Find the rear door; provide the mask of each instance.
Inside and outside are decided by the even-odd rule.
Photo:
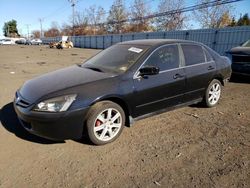
[[[160,70],[159,74],[145,77],[135,76],[133,82],[134,80],[134,112],[135,116],[137,116],[149,113],[168,107],[173,106],[182,102],[184,91],[185,93],[185,77],[184,68],[180,66],[180,62],[179,45],[165,45],[160,47],[153,52],[141,67],[152,66],[158,67]]]
[[[195,44],[181,44],[182,49],[184,57],[185,64],[184,68],[186,76],[186,84],[185,101],[188,101],[201,98],[204,96],[206,88],[213,77],[215,73],[216,67],[215,61],[213,60],[211,55],[209,53],[203,46]]]

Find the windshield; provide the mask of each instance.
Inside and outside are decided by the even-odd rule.
[[[242,46],[243,47],[250,47],[250,40],[249,40],[245,42]]]
[[[132,45],[118,44],[110,47],[104,50],[88,60],[82,65],[82,67],[89,68],[101,71],[106,71],[111,72],[122,73],[126,71],[130,66],[134,64],[137,60],[149,47],[150,46],[138,45]]]

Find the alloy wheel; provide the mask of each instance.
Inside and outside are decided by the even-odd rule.
[[[211,87],[208,94],[208,101],[211,105],[215,105],[219,100],[221,93],[221,87],[219,83],[214,83]]]
[[[103,141],[108,141],[114,138],[119,132],[122,126],[122,117],[121,113],[117,110],[113,108],[110,108],[103,110],[97,117],[94,122],[94,127],[93,125],[94,130],[94,134],[98,140]]]

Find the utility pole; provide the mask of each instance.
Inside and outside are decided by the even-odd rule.
[[[40,38],[44,37],[43,36],[43,32],[42,23],[44,20],[43,18],[39,18],[40,26]]]
[[[75,25],[75,4],[76,4],[75,0],[69,0],[70,4],[71,2],[72,12],[72,23],[73,37],[75,34],[75,27],[74,29]]]
[[[30,24],[26,24],[27,29],[27,33],[28,33],[27,37],[29,40],[29,28]]]
[[[7,37],[9,37],[9,25],[7,25]]]

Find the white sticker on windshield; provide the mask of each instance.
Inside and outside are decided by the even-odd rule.
[[[144,50],[139,48],[133,47],[131,47],[127,50],[130,51],[134,52],[139,53],[143,51]]]

